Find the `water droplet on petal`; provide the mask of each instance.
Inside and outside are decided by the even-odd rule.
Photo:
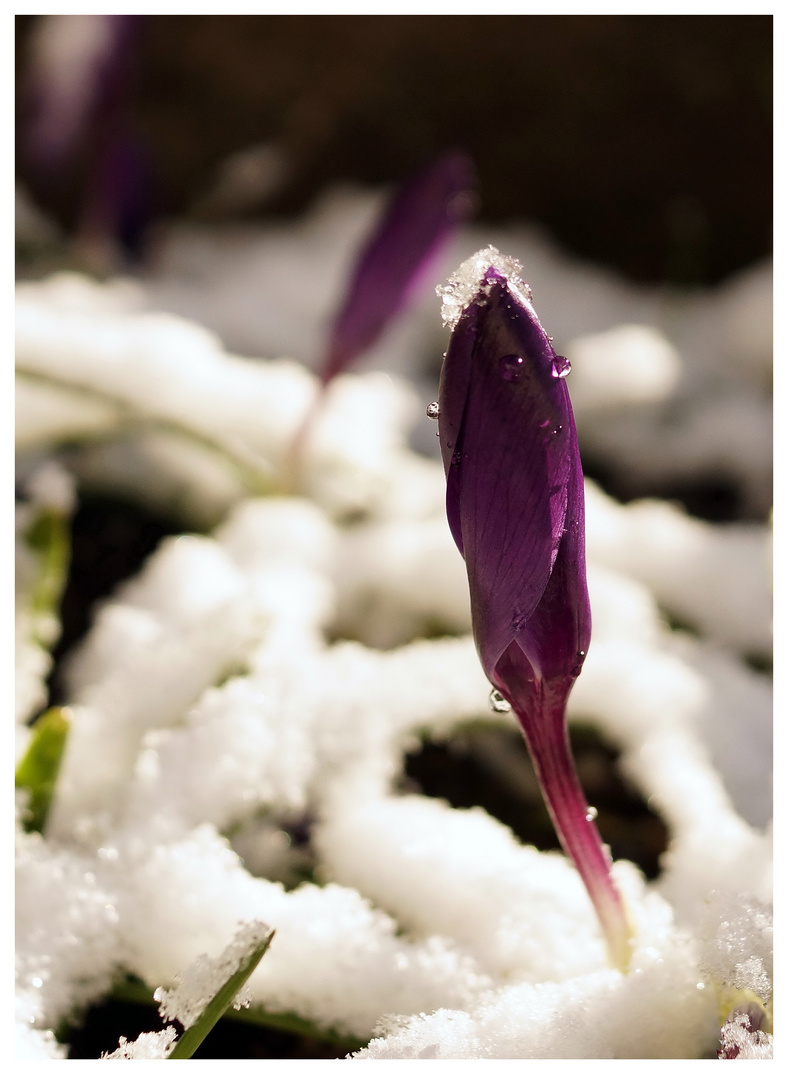
[[[598,812],[597,808],[592,806],[588,806],[586,810],[585,819],[588,822],[592,822],[596,820],[598,816]]]
[[[564,356],[557,355],[553,358],[552,365],[552,372],[554,377],[559,378],[564,378],[571,372],[571,364],[568,358]]]
[[[501,357],[498,363],[500,377],[506,381],[513,382],[518,380],[523,370],[524,364],[524,359],[518,355],[512,354]]]
[[[439,408],[439,404],[437,401],[431,403],[427,405],[426,410],[426,414],[428,418],[433,419],[438,419],[440,410]]]
[[[573,678],[577,678],[580,674],[582,669],[586,654],[584,650],[579,650],[576,654],[575,659],[575,663],[570,673]]]
[[[507,713],[511,711],[511,705],[498,690],[492,689],[489,696],[489,705],[492,710],[497,713]]]

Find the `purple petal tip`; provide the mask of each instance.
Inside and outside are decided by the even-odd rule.
[[[327,356],[321,375],[324,384],[349,366],[377,340],[391,320],[400,312],[419,283],[429,270],[431,263],[453,232],[471,213],[475,204],[476,181],[472,163],[463,153],[454,151],[442,156],[397,190],[385,208],[377,226],[357,260],[343,305],[339,310],[330,333]]]

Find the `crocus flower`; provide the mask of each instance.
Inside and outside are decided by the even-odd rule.
[[[331,325],[320,375],[322,391],[335,376],[348,370],[361,354],[372,346],[401,311],[429,272],[436,258],[455,230],[470,213],[475,203],[476,186],[473,164],[461,151],[450,151],[438,158],[396,190],[384,208],[357,259],[342,302]],[[323,395],[319,393],[295,436],[282,472],[282,481],[285,491],[297,487],[305,440],[322,405]]]
[[[444,297],[444,319],[454,328],[442,370],[438,413],[440,445],[447,479],[447,515],[452,535],[465,560],[469,582],[474,638],[480,659],[498,702],[509,702],[519,721],[549,810],[564,851],[573,860],[585,884],[605,934],[610,961],[624,971],[630,958],[629,927],[622,901],[611,876],[611,864],[578,781],[568,738],[565,704],[582,667],[590,642],[591,616],[586,583],[583,478],[572,409],[565,379],[570,364],[557,356],[532,307],[530,289],[519,279],[520,264],[489,247],[466,261],[449,284],[438,290]]]
[[[427,274],[436,256],[455,229],[468,215],[475,201],[475,179],[472,164],[462,152],[452,151],[440,157],[396,190],[356,261],[344,300],[331,327],[321,377],[323,384],[347,368],[376,341],[394,317],[401,311],[414,291]]]
[[[27,152],[40,168],[63,169],[83,152],[91,137],[91,128],[125,96],[129,73],[129,59],[136,43],[141,17],[134,15],[51,15],[41,17],[35,28],[31,44],[31,60],[25,87],[26,104],[30,113],[24,136]]]
[[[46,202],[62,203],[63,193],[71,193],[80,203],[76,228],[81,247],[88,248],[98,240],[108,251],[134,260],[139,254],[142,235],[149,218],[150,168],[146,153],[133,131],[130,116],[132,84],[139,55],[144,15],[51,15],[40,17],[31,39],[30,61],[22,97],[21,160],[34,193]]]

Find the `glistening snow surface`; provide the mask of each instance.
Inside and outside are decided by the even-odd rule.
[[[177,1019],[185,1028],[191,1027],[204,1011],[206,1007],[226,983],[265,941],[271,935],[270,927],[258,921],[242,925],[231,942],[217,959],[204,955],[199,956],[179,974],[176,987],[170,991],[160,987],[154,993],[154,998],[159,1004],[159,1013],[165,1021]],[[237,1009],[248,1007],[251,1000],[250,992],[246,986],[241,989],[232,1002],[233,1007]]]
[[[472,642],[464,568],[445,524],[443,469],[407,448],[408,424],[422,422],[426,400],[393,374],[346,375],[331,386],[307,451],[301,494],[273,497],[248,490],[250,475],[269,486],[316,391],[316,380],[295,361],[246,361],[225,351],[216,335],[181,318],[145,313],[152,296],[186,299],[178,280],[96,284],[74,275],[19,286],[20,477],[27,481],[44,461],[66,466],[76,480],[180,514],[185,535],[165,540],[136,577],[103,603],[65,672],[73,725],[46,836],[17,836],[17,997],[20,1056],[62,1056],[51,1033],[71,1011],[103,998],[119,971],[169,991],[199,955],[221,956],[242,923],[264,920],[277,934],[249,984],[252,1002],[370,1042],[363,1057],[697,1057],[717,1051],[719,987],[771,997],[771,798],[766,784],[771,750],[771,682],[743,660],[770,651],[770,530],[763,524],[712,525],[656,498],[620,504],[587,481],[588,556],[595,639],[570,702],[570,722],[591,720],[621,752],[620,767],[669,827],[662,874],[650,885],[625,862],[615,866],[636,927],[634,967],[627,976],[608,970],[593,916],[576,875],[561,855],[528,848],[483,810],[457,810],[425,796],[397,794],[405,754],[426,737],[454,740],[469,721],[496,730],[513,719],[493,712]],[[753,274],[686,308],[677,338],[668,340],[650,296],[552,256],[538,238],[529,244],[528,277],[539,281],[540,315],[548,328],[567,322],[580,433],[641,476],[686,476],[715,459],[735,477],[751,506],[761,506],[765,489],[762,312],[769,278]],[[255,290],[241,311],[242,286],[194,286],[189,300],[211,316],[210,297],[232,292],[238,327],[251,324],[280,285],[316,263],[344,233],[327,211],[286,243],[266,237],[240,261]],[[49,653],[34,651],[29,589],[19,595],[24,722],[41,699]],[[631,327],[606,340],[610,361],[584,378],[583,356],[602,346],[588,335]],[[282,304],[281,334],[306,332],[315,311],[296,321]],[[46,472],[30,489],[28,507],[50,490]],[[65,457],[52,449],[64,432],[80,446]],[[667,441],[661,411],[680,403]],[[36,574],[20,527],[19,562]],[[231,269],[207,247],[217,281]],[[707,394],[715,339],[718,391]],[[665,614],[696,628],[697,636],[670,628]],[[141,1053],[161,1052],[161,1036],[138,1045]],[[303,822],[312,823],[309,849],[296,839]],[[280,276],[263,290],[269,258]],[[636,358],[622,385],[624,353]],[[316,870],[315,882],[298,883],[305,868]],[[19,723],[18,754],[29,736]]]
[[[437,287],[436,291],[442,298],[441,314],[444,325],[451,329],[455,327],[464,309],[479,291],[479,286],[489,268],[494,268],[511,280],[511,284],[520,290],[527,300],[531,300],[531,290],[521,277],[523,266],[517,259],[504,255],[492,245],[480,250],[464,261],[450,277],[447,283]]]

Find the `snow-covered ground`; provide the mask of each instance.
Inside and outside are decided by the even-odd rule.
[[[522,261],[542,323],[574,365],[569,380],[583,448],[648,484],[720,474],[739,488],[750,521],[717,525],[692,518],[678,506],[651,497],[623,505],[587,480],[587,537],[594,634],[588,660],[570,701],[570,720],[591,721],[621,752],[621,767],[668,826],[669,844],[656,882],[621,861],[614,868],[635,928],[634,959],[627,975],[606,967],[604,945],[579,877],[563,856],[526,847],[489,814],[398,791],[405,755],[424,738],[453,739],[469,724],[514,725],[511,717],[489,710],[487,685],[473,648],[464,566],[445,524],[443,475],[425,405],[434,398],[444,338],[433,289],[425,291],[355,372],[332,382],[294,469],[292,445],[316,397],[322,336],[380,196],[341,190],[292,227],[168,231],[146,276],[96,283],[73,273],[17,286],[18,474],[27,494],[18,523],[17,754],[25,753],[29,719],[40,711],[57,617],[34,603],[39,568],[25,532],[42,509],[68,514],[75,485],[123,494],[180,519],[184,535],[165,539],[140,572],[103,604],[66,669],[71,729],[45,834],[17,832],[18,1056],[63,1056],[51,1032],[76,1008],[101,998],[122,972],[165,988],[200,955],[220,956],[242,924],[263,921],[277,934],[250,982],[251,1002],[369,1042],[362,1058],[690,1058],[714,1055],[726,1015],[740,1002],[771,1000],[771,680],[746,662],[770,654],[771,270],[760,265],[718,288],[690,294],[639,288],[564,255],[533,227],[464,230],[446,253],[440,275],[489,242]],[[309,814],[317,881],[286,888],[299,860],[285,823]],[[741,1057],[770,1055],[770,1037],[735,1030]]]

